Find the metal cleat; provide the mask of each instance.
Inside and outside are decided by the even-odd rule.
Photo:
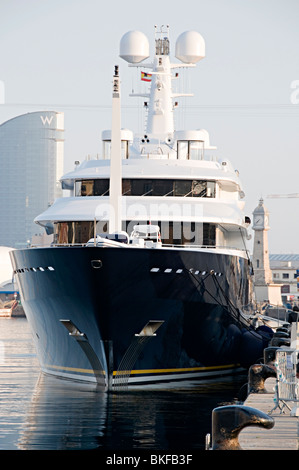
[[[257,364],[253,365],[249,368],[248,377],[248,394],[253,393],[266,393],[265,384],[265,380],[270,377],[276,377],[276,370],[275,368],[265,364]]]
[[[240,432],[247,426],[256,426],[271,429],[274,425],[274,419],[263,412],[259,410],[241,405],[229,405],[215,408],[212,413],[212,445],[209,450],[242,450],[238,438]]]

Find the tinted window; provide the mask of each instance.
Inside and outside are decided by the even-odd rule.
[[[195,197],[215,197],[215,192],[216,184],[214,181],[196,180],[183,180],[161,179],[123,179],[122,184],[122,194],[128,196],[160,196]],[[96,179],[94,180],[77,180],[75,186],[75,192],[76,196],[109,196],[109,179]]]

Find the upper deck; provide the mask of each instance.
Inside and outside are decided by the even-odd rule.
[[[156,31],[155,54],[151,62],[143,62],[149,57],[148,42],[142,33],[134,31],[125,34],[121,40],[120,56],[133,67],[142,67],[142,80],[144,68],[151,70],[146,76],[149,88],[148,92],[133,94],[145,98],[144,105],[147,115],[144,135],[135,135],[128,129],[120,128],[120,82],[117,65],[113,78],[112,107],[112,129],[102,131],[102,153],[100,159],[87,159],[61,178],[62,188],[69,191],[69,197],[57,199],[53,205],[34,220],[53,232],[57,242],[65,243],[81,243],[89,239],[94,231],[111,233],[122,229],[129,233],[132,226],[155,221],[162,229],[162,243],[169,245],[185,245],[191,241],[200,246],[215,246],[236,247],[243,250],[249,221],[244,215],[244,194],[238,173],[229,161],[216,156],[216,147],[211,145],[209,134],[205,129],[177,130],[174,124],[174,113],[178,105],[178,98],[186,94],[173,93],[172,80],[177,77],[173,70],[183,67],[192,67],[205,56],[205,46],[203,38],[196,32],[185,32],[176,41],[176,57],[181,63],[170,63],[169,48],[168,27],[166,31]]]

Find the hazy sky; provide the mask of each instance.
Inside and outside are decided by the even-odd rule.
[[[250,217],[262,195],[270,212],[269,246],[272,253],[299,252],[299,199],[267,199],[267,195],[299,193],[299,0],[155,0],[147,1],[133,0],[106,2],[98,0],[0,0],[0,123],[23,113],[41,110],[63,111],[65,115],[65,171],[72,171],[74,160],[82,161],[86,156],[101,153],[100,131],[111,128],[111,102],[112,76],[115,64],[119,64],[122,83],[122,126],[142,133],[141,113],[137,109],[138,99],[127,97],[133,87],[136,92],[141,85],[123,60],[118,57],[120,38],[129,30],[139,30],[146,34],[153,52],[154,25],[170,25],[171,52],[179,35],[186,30],[195,30],[202,34],[206,43],[206,58],[186,74],[182,74],[184,88],[179,90],[194,93],[194,98],[181,99],[175,128],[206,128],[210,134],[211,144],[218,146],[218,155],[231,160],[240,173],[246,196],[247,213]],[[184,118],[182,112],[188,104],[192,105]]]

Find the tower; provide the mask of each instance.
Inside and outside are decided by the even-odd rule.
[[[269,214],[266,208],[263,203],[263,199],[260,199],[259,204],[253,212],[253,227],[252,227],[255,232],[254,238],[253,255],[254,279],[255,285],[260,286],[266,285],[272,282],[272,276],[270,268],[268,246],[268,233],[269,227],[268,223],[269,219]]]
[[[63,173],[64,155],[64,114],[56,111],[38,111],[18,116],[0,124],[0,212],[1,216],[0,233],[0,245],[17,248],[25,248],[34,236],[43,234],[45,230],[34,223],[34,218],[50,206],[55,199],[62,196],[61,185],[59,181]]]
[[[261,198],[258,205],[253,212],[253,225],[252,227],[254,231],[253,260],[254,278],[254,285],[255,297],[257,302],[267,302],[274,305],[281,305],[281,292],[280,290],[281,286],[273,283],[272,275],[270,267],[268,242],[269,218],[269,213],[263,202],[263,199]]]

